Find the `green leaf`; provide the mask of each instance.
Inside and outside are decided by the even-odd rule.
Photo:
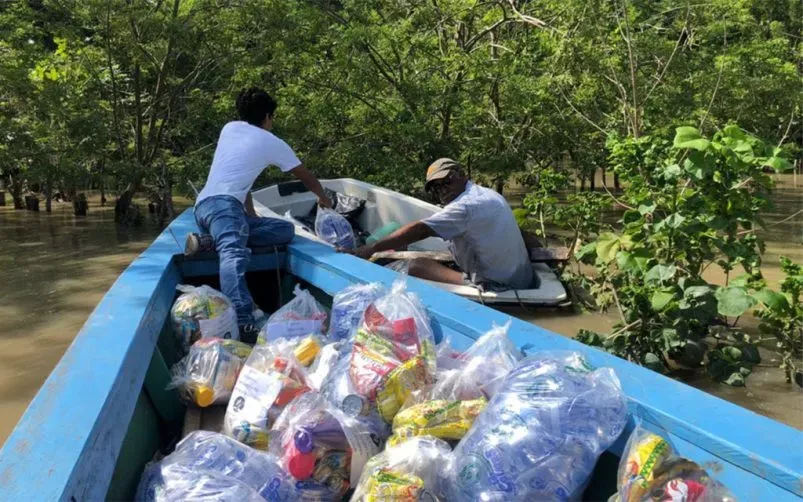
[[[595,255],[597,243],[593,242],[584,245],[578,249],[575,253],[575,257],[578,261],[582,261],[584,258]]]
[[[722,382],[728,385],[736,387],[743,387],[745,384],[745,379],[743,375],[739,372],[734,372],[725,380]]]
[[[767,288],[765,288],[753,294],[753,297],[771,310],[782,311],[789,309],[789,304],[785,295]]]
[[[708,286],[692,286],[687,288],[686,288],[684,292],[684,296],[688,298],[699,298],[708,294],[713,290]]]
[[[696,128],[687,126],[686,126],[676,128],[676,134],[673,143],[674,147],[682,149],[691,149],[701,151],[707,149],[710,144],[709,140],[704,139]]]
[[[615,257],[621,246],[620,237],[612,233],[602,233],[596,243],[596,252],[599,259],[606,263],[610,263]]]
[[[676,274],[676,267],[673,265],[655,265],[645,274],[645,281],[649,283],[660,283],[671,279]]]
[[[681,167],[678,164],[674,163],[663,168],[663,174],[664,178],[668,180],[672,180],[678,178],[682,173]]]
[[[652,309],[658,312],[663,311],[670,302],[675,298],[674,289],[670,288],[665,288],[654,291],[651,297],[651,305]]]
[[[655,354],[650,352],[644,355],[644,366],[657,372],[663,372],[664,366],[660,358]]]
[[[746,133],[737,125],[731,124],[722,129],[722,135],[737,140],[746,140],[748,137]]]
[[[728,287],[721,287],[715,292],[718,303],[717,310],[720,315],[731,317],[739,317],[756,304],[756,300],[748,294],[745,288],[737,286],[730,286]]]
[[[762,166],[768,166],[777,172],[784,172],[789,170],[792,168],[792,164],[785,159],[777,156],[774,156],[769,158],[762,163]]]
[[[651,202],[651,203],[639,205],[638,210],[639,213],[643,215],[649,214],[653,212],[656,208],[657,206],[655,202]]]

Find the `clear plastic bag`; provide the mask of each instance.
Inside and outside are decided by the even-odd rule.
[[[231,395],[224,419],[223,433],[245,444],[260,449],[268,449],[270,427],[288,403],[297,397],[310,391],[306,370],[295,355],[299,346],[298,339],[281,339],[274,342],[255,346],[241,371]]]
[[[410,393],[432,383],[435,375],[436,363],[434,338],[427,311],[415,295],[406,291],[404,280],[395,282],[389,294],[379,298],[366,308],[361,325],[353,337],[348,369],[349,387],[355,394],[354,401],[361,398],[378,411],[384,420],[390,423],[397,412],[407,399]]]
[[[544,352],[525,358],[505,378],[496,394],[455,449],[452,492],[453,500],[505,501],[510,500],[577,500],[581,497],[600,454],[614,442],[624,429],[627,419],[626,400],[615,373],[609,368],[593,369],[578,352]]]
[[[315,221],[315,231],[316,235],[328,243],[333,245],[339,248],[352,249],[356,247],[356,243],[353,229],[347,219],[332,209],[324,208],[320,208],[317,213]]]
[[[381,283],[369,283],[352,285],[338,292],[333,299],[329,331],[329,338],[334,341],[347,339],[359,325],[362,319],[365,309],[372,303],[388,292]]]
[[[383,452],[370,459],[364,469],[351,501],[356,502],[389,501],[399,502],[406,501],[412,502],[425,501],[446,501],[447,475],[452,459],[451,447],[443,441],[430,437],[418,437],[396,446],[388,446]]]
[[[438,380],[432,390],[431,397],[437,399],[460,400],[471,400],[483,397],[488,400],[494,396],[505,377],[518,363],[521,358],[521,353],[507,336],[511,321],[500,327],[495,325],[472,344],[470,348],[459,357],[456,369],[441,371],[438,375]]]
[[[223,404],[227,402],[246,359],[251,352],[251,346],[238,341],[215,338],[204,338],[196,342],[190,347],[189,354],[182,359],[171,368],[172,379],[167,388],[178,388],[181,396],[186,402],[195,404],[201,407],[205,407],[214,404]]]
[[[386,430],[384,424],[380,420],[360,419],[347,416],[318,393],[310,392],[293,401],[278,418],[272,429],[271,452],[282,459],[282,464],[293,478],[301,482],[302,496],[309,496],[308,490],[326,500],[340,500],[357,481],[367,460],[379,453]]]
[[[638,425],[629,438],[619,465],[617,481],[618,493],[611,498],[612,501],[627,502],[647,502],[669,500],[680,502],[731,502],[736,500],[723,485],[711,478],[705,470],[697,464],[684,458],[677,456],[670,444],[661,436],[650,432]]]
[[[334,342],[325,345],[322,347],[318,356],[309,370],[308,375],[308,380],[310,384],[315,390],[319,391],[323,388],[323,383],[327,380],[336,366],[341,356],[341,351],[343,347],[343,342]]]
[[[294,298],[272,314],[260,332],[258,343],[270,342],[282,338],[292,338],[301,337],[312,334],[324,334],[327,314],[323,306],[317,302],[310,292],[296,285],[294,289]]]
[[[178,444],[175,451],[160,461],[147,466],[139,484],[135,500],[142,501],[212,500],[288,502],[298,500],[298,495],[292,479],[284,472],[276,457],[250,448],[218,433],[206,431],[196,431],[191,433]]]
[[[237,322],[236,312],[232,303],[227,297],[220,292],[206,285],[196,287],[185,285],[180,285],[175,288],[182,293],[174,303],[170,313],[175,333],[184,350],[187,351],[191,345],[201,338],[218,338],[239,340],[239,332]]]

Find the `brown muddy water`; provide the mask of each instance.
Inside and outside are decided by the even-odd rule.
[[[71,205],[54,203],[52,214],[17,211],[10,207],[0,207],[0,443],[4,442],[29,403],[96,305],[121,272],[161,231],[152,219],[139,229],[120,229],[113,222],[113,207],[100,208],[96,199],[91,199],[88,217],[82,218],[73,217]],[[785,382],[772,353],[764,351],[764,363],[749,377],[746,388],[730,388],[701,377],[689,382],[694,386],[755,411],[803,430],[803,391]],[[583,328],[606,332],[614,325],[615,317],[598,313],[576,313],[566,310],[525,311],[513,307],[506,312],[570,338]],[[774,287],[781,276],[778,266],[778,256],[784,255],[803,263],[803,214],[793,220],[771,228],[763,236],[768,242],[763,271]],[[789,176],[779,178],[779,185],[774,197],[775,209],[765,215],[767,222],[778,221],[803,208],[803,177],[798,177],[796,187]],[[177,210],[188,207],[188,200],[176,200]],[[510,202],[516,205],[515,193]],[[714,276],[708,280],[725,279]]]

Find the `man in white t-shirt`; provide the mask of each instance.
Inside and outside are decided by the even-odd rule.
[[[271,133],[276,102],[262,89],[252,88],[240,92],[236,104],[241,120],[227,123],[221,131],[206,184],[198,196],[195,205],[195,219],[202,233],[188,235],[184,254],[190,255],[200,251],[216,249],[219,255],[221,291],[233,302],[236,310],[241,339],[247,342],[254,342],[259,329],[254,320],[254,305],[245,280],[245,273],[251,254],[249,247],[264,247],[287,244],[293,239],[294,225],[282,219],[258,217],[255,212],[250,191],[257,176],[269,165],[277,166],[282,172],[290,172],[317,196],[321,207],[332,207],[316,177],[304,167],[291,148],[282,140]]]
[[[353,251],[357,256],[368,258],[376,252],[405,249],[408,245],[428,237],[436,236],[448,241],[452,255],[459,271],[430,259],[416,259],[410,262],[409,273],[420,278],[453,284],[469,284],[483,288],[502,289],[525,289],[533,287],[535,279],[523,237],[510,207],[505,199],[495,191],[475,184],[468,180],[458,162],[443,157],[430,165],[427,171],[425,188],[445,206],[440,211],[426,218],[404,226],[389,236],[371,245],[364,246]]]

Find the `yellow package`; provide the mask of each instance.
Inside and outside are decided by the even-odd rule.
[[[428,427],[418,428],[410,426],[402,427],[398,429],[394,428],[394,434],[387,441],[388,445],[394,446],[412,437],[419,436],[430,436],[449,441],[458,441],[463,438],[473,424],[473,419],[461,419],[440,424],[434,425]]]
[[[661,436],[649,433],[631,449],[626,461],[626,469],[620,482],[621,486],[629,485],[630,500],[640,500],[641,495],[645,493],[652,479],[656,467],[662,463],[672,452],[668,444]]]
[[[482,398],[465,401],[432,400],[419,403],[399,412],[393,420],[393,429],[409,426],[425,427],[459,419],[468,419],[472,420],[487,406],[487,400]]]
[[[299,342],[298,346],[294,350],[294,354],[297,360],[304,366],[309,366],[315,359],[321,348],[320,344],[315,336],[308,336]]]
[[[400,472],[385,468],[373,474],[367,481],[365,488],[366,495],[365,500],[368,502],[380,502],[390,500],[397,502],[402,502],[406,501],[417,502],[424,487],[424,483],[422,479],[417,476],[404,474]]]
[[[405,362],[390,372],[378,389],[376,401],[380,414],[385,421],[391,422],[412,391],[431,383],[431,377],[422,357],[415,357]]]

